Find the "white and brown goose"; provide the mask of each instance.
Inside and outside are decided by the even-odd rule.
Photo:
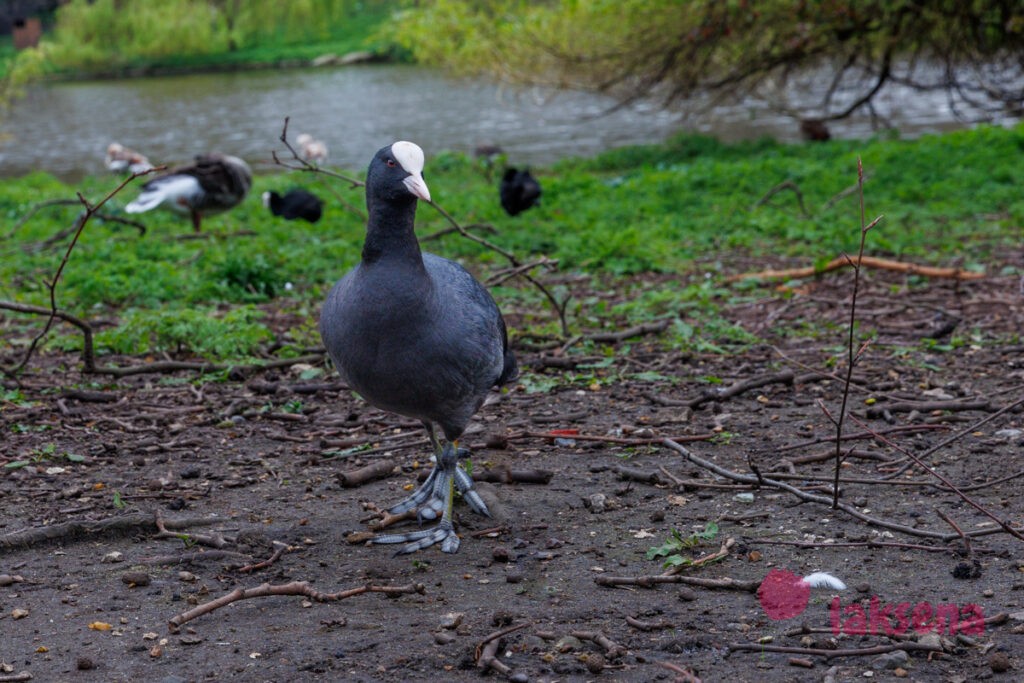
[[[200,232],[203,217],[226,211],[238,205],[246,196],[252,184],[252,173],[248,164],[238,157],[216,153],[196,156],[194,164],[177,167],[145,184],[139,196],[125,207],[127,213],[139,213],[162,207],[190,217],[195,231]]]

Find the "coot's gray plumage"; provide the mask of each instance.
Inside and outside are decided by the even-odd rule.
[[[418,507],[420,519],[442,519],[434,529],[375,537],[375,543],[409,543],[400,552],[412,552],[440,542],[444,552],[455,552],[460,544],[452,525],[453,486],[457,487],[475,511],[490,516],[485,504],[473,488],[472,480],[458,464],[458,439],[492,387],[513,380],[517,371],[516,359],[508,347],[506,327],[499,310],[487,290],[458,263],[421,251],[413,230],[417,199],[431,200],[422,175],[424,156],[418,145],[402,141],[380,149],[371,162],[367,173],[366,198],[369,216],[361,262],[333,287],[324,305],[320,321],[321,337],[342,378],[372,405],[422,421],[433,443],[438,462],[426,482],[408,498],[389,509],[395,514]],[[440,426],[448,443],[439,446],[433,426]]]
[[[212,153],[195,157],[195,163],[175,168],[145,184],[139,196],[125,207],[127,213],[141,213],[161,206],[176,212],[189,215],[196,233],[200,230],[202,217],[226,211],[240,203],[248,193],[252,183],[251,169],[242,159],[232,156]]]

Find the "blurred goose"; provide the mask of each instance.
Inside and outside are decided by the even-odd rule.
[[[135,150],[125,147],[117,142],[112,142],[108,146],[104,163],[109,170],[116,173],[143,173],[154,167],[145,156]]]
[[[502,206],[510,216],[514,216],[530,208],[539,202],[541,194],[541,188],[539,183],[532,175],[528,169],[520,171],[511,167],[506,170],[500,185],[500,198]]]
[[[190,215],[195,232],[200,231],[202,217],[225,211],[239,204],[248,193],[252,182],[251,168],[242,160],[233,156],[212,153],[196,156],[194,164],[177,167],[145,184],[139,196],[125,207],[127,213],[140,213],[162,206],[178,213]]]
[[[314,194],[299,188],[291,190],[282,196],[275,191],[268,191],[262,195],[264,206],[270,209],[272,214],[288,220],[302,219],[315,224],[322,216],[323,201]]]
[[[311,163],[320,164],[326,162],[328,154],[328,150],[326,144],[322,141],[314,138],[308,134],[304,133],[297,136],[296,141],[299,147],[300,156],[307,161]]]
[[[379,150],[369,165],[366,183],[366,200],[369,217],[361,261],[333,287],[323,306],[319,332],[340,376],[370,404],[423,422],[438,460],[428,479],[407,498],[389,509],[393,515],[417,508],[420,521],[441,518],[436,527],[403,534],[376,535],[375,543],[407,543],[398,553],[409,553],[440,543],[443,552],[456,553],[460,543],[452,522],[453,488],[457,488],[473,510],[490,517],[489,509],[474,488],[473,481],[456,460],[464,451],[457,442],[492,388],[515,379],[518,363],[508,347],[506,325],[490,293],[456,262],[421,251],[413,229],[418,198],[430,202],[430,193],[423,178],[424,156],[420,146],[402,140]],[[439,425],[448,443],[441,447],[434,432]]]

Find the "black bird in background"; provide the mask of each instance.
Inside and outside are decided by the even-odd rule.
[[[505,172],[500,185],[500,196],[502,206],[510,216],[514,216],[530,208],[539,202],[542,191],[539,183],[532,175],[528,169],[520,171],[513,167],[509,167]]]
[[[336,284],[325,301],[320,318],[320,334],[341,377],[371,405],[423,422],[438,460],[428,479],[407,498],[389,509],[393,515],[417,508],[420,521],[441,518],[437,527],[405,533],[375,536],[375,543],[408,543],[398,553],[409,553],[440,543],[443,552],[456,553],[460,543],[452,522],[453,495],[456,487],[474,511],[489,517],[490,512],[457,458],[465,453],[457,442],[493,387],[512,381],[517,375],[517,361],[508,346],[506,325],[496,304],[486,289],[460,264],[422,251],[413,230],[417,199],[431,200],[423,175],[424,157],[421,147],[401,140],[379,150],[370,163],[366,178],[367,230],[360,263]],[[439,425],[448,443],[441,447],[434,432]]]
[[[288,220],[301,219],[315,224],[322,217],[323,201],[312,193],[300,188],[296,188],[289,191],[283,196],[275,191],[264,192],[262,199],[265,207],[269,208],[272,214]]]

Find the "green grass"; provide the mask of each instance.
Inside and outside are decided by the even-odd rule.
[[[758,295],[742,285],[726,286],[719,277],[731,254],[795,257],[807,265],[856,250],[860,224],[856,192],[826,208],[826,203],[856,182],[856,157],[864,159],[868,220],[882,213],[886,217],[870,234],[867,253],[944,265],[961,258],[966,267],[979,268],[1006,250],[1019,248],[1024,215],[1023,125],[1013,129],[983,128],[908,141],[885,139],[792,146],[764,141],[727,145],[703,137],[681,136],[659,146],[622,148],[590,159],[569,160],[535,171],[544,188],[543,206],[510,219],[498,205],[496,181],[488,183],[476,162],[460,154],[441,153],[427,159],[427,174],[434,199],[463,224],[487,223],[498,231],[486,237],[524,259],[545,254],[560,261],[560,269],[590,274],[595,292],[615,288],[622,303],[610,304],[600,295],[569,302],[570,321],[577,331],[667,318],[672,320],[665,344],[722,353],[755,341],[723,315],[724,303]],[[117,321],[97,336],[99,350],[117,353],[182,352],[214,359],[248,357],[270,338],[260,307],[267,305],[297,321],[283,341],[288,354],[319,343],[313,322],[326,288],[357,261],[364,233],[362,218],[344,210],[327,190],[329,185],[354,205],[362,205],[362,193],[319,175],[257,176],[250,198],[232,212],[205,221],[208,239],[189,239],[190,225],[166,212],[138,215],[149,229],[143,237],[133,228],[97,219],[89,223],[57,287],[60,306],[85,318]],[[76,189],[95,202],[117,185],[112,176],[91,177],[72,188],[42,173],[0,184],[0,299],[47,305],[46,281],[56,271],[68,240],[46,241],[72,224],[77,207],[48,207],[15,229],[17,220],[40,200],[74,197]],[[329,200],[324,219],[318,225],[274,220],[258,201],[263,190],[306,186]],[[558,326],[538,291],[511,284],[494,289],[501,305],[522,312],[518,332],[557,333]],[[457,235],[425,243],[425,249],[463,260],[481,276],[506,263],[501,257]],[[756,205],[769,189],[788,179],[800,188],[811,216],[802,216],[792,192],[781,192],[765,205]],[[420,237],[445,229],[447,221],[425,204],[417,212]],[[622,276],[650,272],[674,274],[655,288]],[[130,186],[106,208],[114,216],[138,191]],[[7,316],[30,335],[39,319]],[[76,333],[69,329],[61,345],[74,347]]]

